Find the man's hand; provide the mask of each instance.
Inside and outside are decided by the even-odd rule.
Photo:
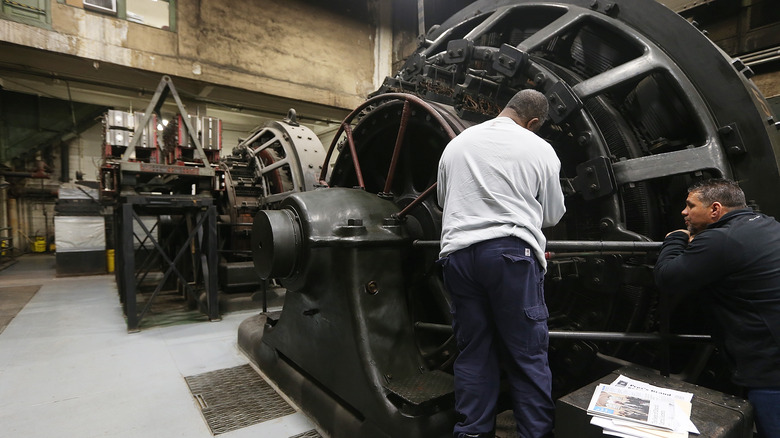
[[[677,232],[681,232],[685,233],[688,237],[688,242],[692,241],[694,236],[690,234],[689,230],[685,229],[677,229],[679,230],[675,230],[668,233],[667,234],[665,237],[667,237],[672,234]]]

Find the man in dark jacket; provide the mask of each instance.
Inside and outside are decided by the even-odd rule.
[[[708,299],[716,325],[715,339],[721,343],[733,368],[732,381],[747,388],[749,399],[754,406],[757,428],[761,437],[780,437],[780,224],[773,218],[747,208],[744,194],[735,182],[724,179],[710,179],[691,186],[682,212],[687,228],[671,232],[666,235],[655,269],[656,282],[663,293],[681,294],[688,292],[702,291]]]

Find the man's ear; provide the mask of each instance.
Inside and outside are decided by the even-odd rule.
[[[726,213],[726,211],[722,205],[722,204],[716,201],[711,204],[709,208],[710,212],[710,217],[715,221],[716,221],[721,218],[720,217]]]
[[[526,123],[525,128],[533,132],[537,132],[541,126],[541,122],[540,122],[539,118],[532,118]]]

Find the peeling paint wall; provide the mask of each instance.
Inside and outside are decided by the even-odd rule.
[[[228,2],[215,0],[184,0],[177,2],[177,32],[171,32],[101,14],[51,0],[51,30],[0,19],[0,40],[27,46],[174,76],[178,76],[342,108],[351,108],[362,102],[367,94],[375,90],[375,78],[392,72],[377,71],[376,37],[378,17],[355,17],[343,12],[335,12],[322,5],[300,0],[265,0]],[[384,61],[380,68],[390,70]]]
[[[192,7],[179,6],[179,24],[178,56],[183,59],[199,60],[206,76],[213,66],[223,66],[226,73],[241,73],[254,74],[279,81],[276,87],[283,88],[283,83],[300,84],[309,89],[328,94],[364,97],[372,89],[373,69],[373,46],[374,26],[336,14],[323,7],[294,1],[265,0],[252,2],[229,2],[204,0],[192,2]]]

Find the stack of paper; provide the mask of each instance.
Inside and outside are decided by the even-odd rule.
[[[655,386],[620,375],[611,385],[599,384],[596,389],[588,407],[588,414],[593,416],[591,423],[604,429],[604,434],[621,437],[659,438],[687,438],[689,432],[696,434],[700,433],[690,420],[692,394]]]

